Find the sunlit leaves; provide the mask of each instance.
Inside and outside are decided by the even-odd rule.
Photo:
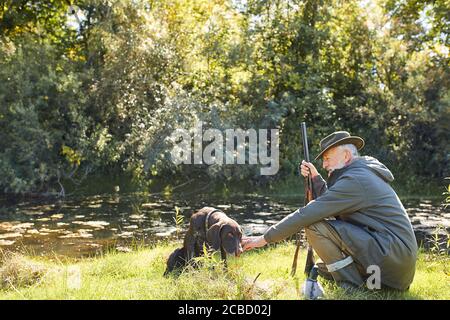
[[[78,27],[73,27],[67,1],[29,1],[4,1],[0,7],[0,98],[1,146],[0,185],[10,191],[45,190],[60,172],[70,171],[73,166],[105,172],[129,171],[141,179],[158,177],[180,179],[205,178],[220,182],[231,178],[260,183],[262,178],[246,165],[231,168],[199,166],[174,166],[168,157],[170,134],[177,128],[192,129],[200,119],[210,128],[222,130],[232,128],[279,128],[282,167],[276,179],[293,173],[300,158],[298,124],[306,120],[310,129],[311,152],[316,153],[320,139],[332,131],[341,129],[368,137],[365,152],[402,169],[409,175],[441,176],[448,161],[448,131],[450,101],[448,91],[448,19],[445,1],[388,0],[376,1],[305,0],[301,1],[259,0],[236,1],[222,0],[119,1],[91,0],[76,1],[76,12],[81,18]]]
[[[69,161],[69,163],[75,166],[79,166],[82,159],[81,155],[68,146],[63,145],[62,147],[61,154],[66,157],[67,161]]]

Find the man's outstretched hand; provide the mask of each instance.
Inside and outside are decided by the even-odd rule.
[[[254,236],[252,237],[242,237],[241,245],[242,245],[244,251],[247,251],[252,249],[255,248],[261,247],[267,244],[266,239],[265,241],[264,236]]]

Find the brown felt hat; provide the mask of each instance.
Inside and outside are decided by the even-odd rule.
[[[325,152],[331,148],[339,145],[348,144],[352,144],[356,146],[357,150],[359,150],[363,148],[365,144],[364,140],[357,136],[352,136],[346,131],[338,131],[329,135],[320,141],[320,147],[321,151],[317,157],[316,155],[315,161],[322,156],[324,152]]]

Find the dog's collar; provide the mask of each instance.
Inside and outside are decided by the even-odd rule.
[[[207,215],[205,219],[205,234],[208,230],[208,224],[209,218],[213,213],[217,212],[221,212],[221,210],[217,209],[213,209],[215,210],[210,211]]]

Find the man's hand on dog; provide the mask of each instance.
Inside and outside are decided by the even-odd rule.
[[[266,239],[265,241],[264,236],[260,235],[262,236],[244,237],[242,237],[241,244],[244,251],[247,251],[252,249],[255,248],[261,247],[267,244]]]

